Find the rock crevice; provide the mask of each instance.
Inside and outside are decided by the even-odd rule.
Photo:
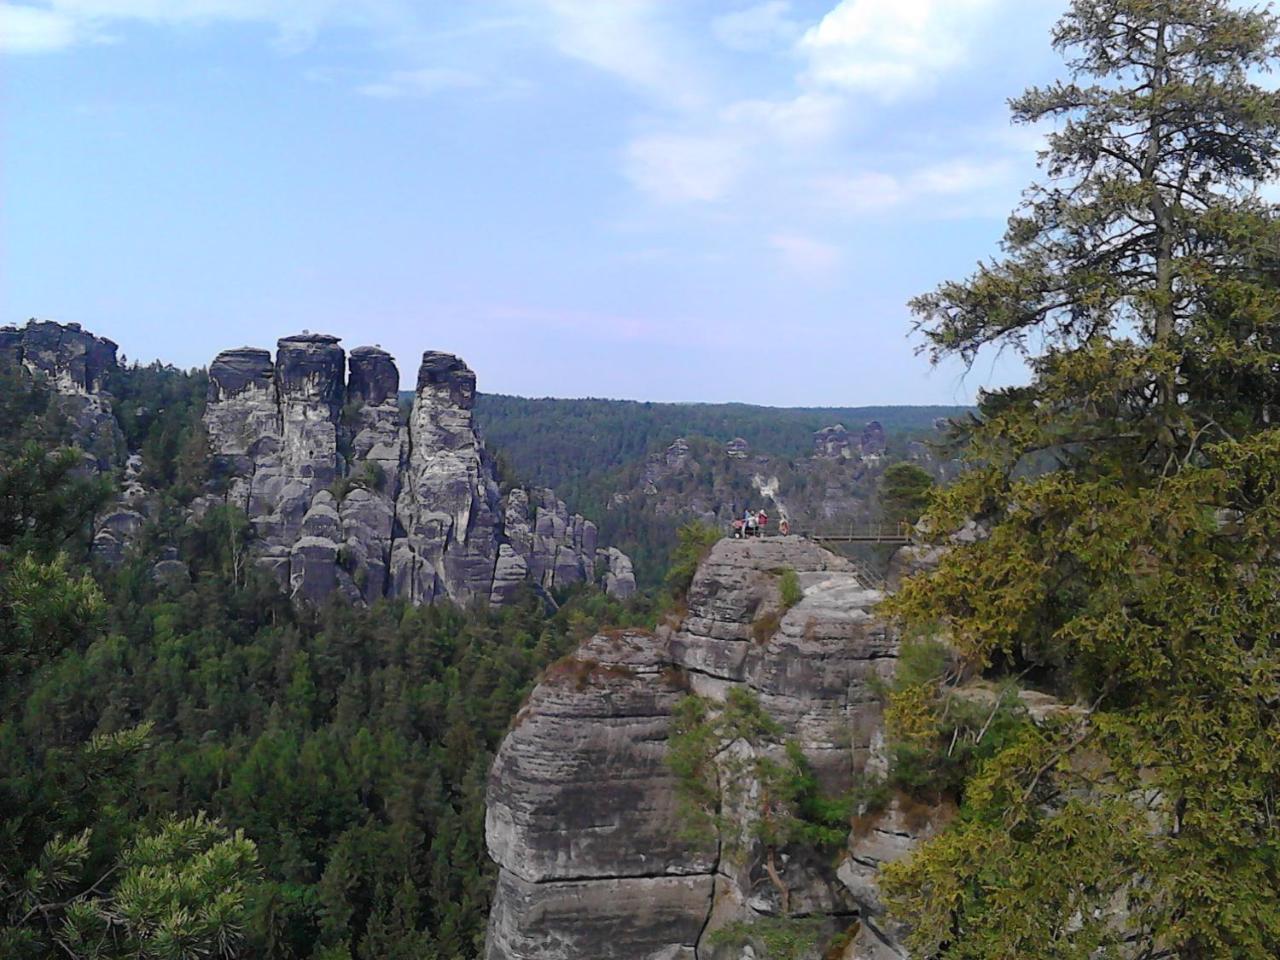
[[[678,784],[667,762],[667,742],[675,704],[691,692],[722,701],[735,686],[751,690],[764,709],[801,748],[825,790],[848,790],[862,777],[873,754],[881,719],[875,683],[893,671],[898,641],[873,609],[882,596],[860,581],[852,565],[804,539],[722,540],[700,567],[688,594],[688,613],[680,624],[651,633],[627,632],[599,635],[546,673],[499,750],[490,777],[486,828],[490,854],[501,870],[486,947],[488,960],[578,960],[666,957],[711,960],[739,956],[711,935],[728,926],[784,914],[779,895],[768,879],[763,849],[747,825],[727,836],[693,837],[682,833]],[[789,890],[791,915],[825,918],[833,934],[873,910],[849,889],[832,857],[796,847],[780,851],[778,869]],[[777,581],[783,569],[796,570],[805,596],[784,612]],[[688,882],[677,898],[670,888],[674,877]],[[738,740],[728,751],[755,749]],[[582,913],[565,913],[570,897]],[[760,637],[760,621],[774,625]]]
[[[599,582],[614,596],[625,597],[636,590],[629,558],[615,550],[598,548],[595,525],[569,512],[551,491],[514,491],[500,498],[496,468],[473,422],[476,376],[458,356],[432,351],[424,353],[407,422],[401,414],[398,370],[393,358],[378,347],[358,347],[347,356],[336,337],[307,333],[280,339],[274,359],[267,350],[247,347],[224,351],[211,364],[209,395],[204,420],[212,452],[216,491],[196,506],[206,510],[218,495],[245,512],[256,531],[257,560],[298,600],[316,605],[335,593],[359,603],[389,595],[428,605],[444,598],[463,605],[481,601],[498,607],[516,597],[526,580],[548,592],[584,582]]]

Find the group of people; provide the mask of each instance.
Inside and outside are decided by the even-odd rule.
[[[754,511],[747,509],[741,518],[736,518],[733,522],[733,537],[737,539],[751,537],[761,537],[765,535],[765,530],[770,519],[764,510]],[[780,526],[780,533],[784,536],[788,534],[787,523],[785,518]]]

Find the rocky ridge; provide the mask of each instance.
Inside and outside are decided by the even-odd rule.
[[[22,328],[10,326],[0,327],[0,357],[44,380],[55,394],[62,412],[68,418],[74,443],[85,455],[86,467],[107,472],[124,461],[124,439],[113,414],[106,381],[117,368],[117,344],[84,331],[79,324],[31,320]]]
[[[679,624],[650,633],[627,631],[599,635],[546,673],[500,748],[490,775],[486,824],[489,852],[500,868],[487,945],[487,960],[638,960],[648,958],[723,960],[747,955],[720,941],[715,932],[784,914],[760,841],[722,833],[702,841],[681,838],[676,781],[666,761],[674,706],[690,692],[721,702],[736,688],[746,688],[801,749],[821,783],[830,791],[848,790],[883,763],[881,709],[875,690],[894,671],[898,640],[873,610],[882,595],[861,581],[851,563],[799,537],[720,542],[700,567],[688,594],[688,613]],[[903,957],[894,932],[880,922],[874,875],[879,862],[904,854],[930,826],[909,823],[893,808],[867,830],[856,833],[838,862],[809,848],[788,847],[778,860],[779,877],[788,890],[790,915],[815,918],[831,934],[848,931],[845,959]],[[788,610],[782,604],[778,576],[785,568],[796,571],[804,597]],[[756,749],[740,740],[730,750]]]
[[[216,490],[195,505],[198,512],[221,500],[243,509],[255,529],[259,562],[297,599],[316,604],[335,591],[356,603],[393,595],[426,605],[444,597],[458,603],[508,601],[525,580],[548,590],[599,580],[614,596],[628,596],[636,590],[628,559],[618,551],[598,548],[595,524],[569,512],[548,490],[515,490],[501,498],[495,467],[473,423],[476,376],[459,357],[430,350],[423,355],[408,423],[402,422],[398,396],[399,374],[393,357],[376,347],[358,347],[348,357],[335,336],[307,333],[280,339],[274,359],[267,350],[247,347],[224,351],[211,364],[209,396],[204,419],[212,455]]]
[[[118,562],[153,510],[150,496],[139,480],[142,464],[140,456],[127,454],[125,440],[113,411],[109,380],[118,368],[118,346],[111,340],[86,332],[79,324],[32,320],[23,327],[0,327],[0,357],[43,381],[52,390],[53,400],[69,427],[71,442],[83,455],[83,469],[93,473],[122,473],[119,493],[104,515],[98,518],[94,529],[93,548],[94,556],[109,563]]]

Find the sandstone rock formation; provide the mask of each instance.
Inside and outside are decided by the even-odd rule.
[[[597,580],[618,597],[635,591],[629,561],[616,551],[599,553],[595,525],[574,515],[549,491],[514,491],[501,500],[494,465],[473,423],[476,376],[459,357],[437,352],[424,353],[408,423],[402,421],[399,400],[399,372],[391,356],[377,347],[358,347],[347,357],[336,338],[319,333],[281,338],[274,361],[268,351],[247,347],[225,351],[213,361],[205,419],[218,493],[245,511],[255,529],[259,562],[297,599],[318,605],[335,593],[358,603],[389,595],[424,604],[445,598],[464,605],[477,600],[499,605],[510,600],[527,580],[548,591]]]
[[[0,328],[0,356],[17,365],[21,365],[48,384],[71,426],[73,443],[85,453],[87,467],[107,472],[120,465],[125,457],[123,436],[113,415],[110,400],[106,393],[108,376],[117,369],[117,345],[111,341],[86,332],[76,323],[65,324],[31,319],[22,329],[10,326]]]
[[[860,436],[859,448],[863,457],[877,457],[886,453],[887,441],[885,430],[880,422],[873,420],[866,424]]]
[[[876,680],[892,674],[898,641],[872,610],[882,595],[866,587],[849,563],[807,541],[795,537],[719,542],[692,581],[685,620],[652,635],[630,631],[599,636],[547,672],[498,752],[490,777],[487,828],[489,851],[501,870],[486,947],[488,960],[637,960],[655,957],[723,960],[744,955],[715,941],[715,930],[782,914],[781,895],[769,880],[760,841],[724,836],[701,841],[681,838],[676,783],[666,761],[672,709],[688,691],[722,701],[733,688],[748,688],[802,750],[827,790],[848,790],[874,761],[881,725]],[[879,909],[873,890],[848,853],[842,863],[798,848],[785,850],[778,865],[794,914],[824,918],[832,933],[845,929]],[[783,569],[796,571],[805,596],[784,611],[778,584]],[[888,933],[858,940],[869,952],[894,941]],[[859,851],[868,863],[875,851]]]
[[[108,380],[118,368],[116,343],[84,331],[79,324],[31,320],[22,328],[0,327],[0,359],[23,367],[52,390],[52,400],[70,428],[70,442],[83,454],[86,471],[113,474],[123,467],[122,486],[117,498],[95,522],[92,546],[95,558],[110,564],[121,562],[126,550],[144,524],[150,511],[148,493],[139,481],[142,463],[137,455],[126,457],[124,436],[113,412]]]
[[[814,445],[813,456],[817,458],[834,460],[843,459],[851,459],[858,455],[852,436],[843,424],[837,424],[815,432],[813,440]]]

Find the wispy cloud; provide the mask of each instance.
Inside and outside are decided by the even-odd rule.
[[[21,49],[12,37],[25,38],[26,49],[50,51],[101,38],[112,27],[131,22],[171,26],[190,26],[225,22],[265,24],[275,29],[277,42],[285,50],[300,50],[311,44],[321,30],[329,26],[344,25],[373,29],[402,29],[416,20],[408,0],[44,0],[26,5],[0,4],[0,49]]]
[[[769,0],[717,17],[712,22],[712,32],[724,45],[738,51],[753,52],[791,44],[803,29],[802,25],[790,17],[791,4],[785,0]]]
[[[624,172],[637,187],[660,200],[670,202],[713,202],[723,199],[734,185],[742,170],[743,160],[739,144],[729,139],[711,136],[687,136],[672,134],[660,134],[640,138],[629,144],[625,151]]]
[[[356,89],[364,95],[384,99],[394,99],[408,97],[428,97],[450,90],[477,88],[484,85],[484,81],[477,75],[463,71],[446,68],[424,68],[415,70],[395,71],[378,81],[361,85]]]
[[[0,53],[44,53],[64,49],[73,45],[77,39],[76,23],[73,18],[55,10],[0,2]]]
[[[684,109],[694,109],[705,101],[704,81],[698,61],[687,51],[684,40],[668,26],[665,15],[670,9],[659,0],[545,0],[534,0],[547,16],[551,41],[561,53],[615,76],[634,88],[658,97],[668,105]]]
[[[805,144],[822,140],[832,135],[849,111],[848,103],[842,98],[821,93],[803,93],[795,97],[773,100],[755,99],[732,102],[720,112],[720,118],[728,124],[740,126],[757,138],[775,139],[788,144]]]
[[[838,209],[853,215],[877,214],[913,206],[925,206],[932,215],[948,216],[948,208],[938,206],[940,201],[964,200],[967,210],[977,210],[994,193],[998,194],[998,203],[1006,204],[1009,181],[1015,167],[1007,157],[993,157],[989,159],[955,158],[947,161],[930,163],[904,171],[867,170],[817,177],[813,183],[813,196],[824,210]]]

